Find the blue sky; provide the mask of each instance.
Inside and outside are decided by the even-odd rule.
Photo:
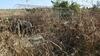
[[[26,4],[25,0],[0,0],[0,8],[15,8],[15,5],[18,4]],[[52,5],[51,0],[28,0],[30,1],[26,3],[28,4],[35,5],[47,6],[51,6]],[[74,0],[72,1],[77,1],[77,2],[86,6],[91,6],[90,3],[91,0],[84,1],[82,0]],[[95,2],[97,0],[94,0],[94,4]],[[73,0],[69,0],[71,1]]]
[[[26,4],[26,2],[25,0],[0,0],[0,8],[15,8],[16,4]],[[52,0],[29,0],[27,3],[27,4],[36,5],[47,6],[51,6],[52,4],[50,1]]]

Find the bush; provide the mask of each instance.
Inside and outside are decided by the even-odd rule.
[[[59,17],[64,17],[65,16],[70,17],[74,14],[78,14],[76,13],[80,12],[80,5],[74,2],[73,1],[70,5],[68,1],[59,1],[61,2],[58,1],[54,2],[53,0],[52,2],[54,7],[53,8],[58,11],[61,16]]]
[[[32,27],[33,27],[31,23],[29,21],[21,20],[17,19],[19,20],[14,20],[12,21],[10,26],[9,29],[10,31],[18,34],[18,35],[23,34],[27,34],[31,35],[32,33]]]

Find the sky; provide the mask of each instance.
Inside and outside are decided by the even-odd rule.
[[[17,7],[16,4],[26,4],[34,5],[47,6],[52,6],[51,0],[30,0],[26,3],[26,1],[24,0],[0,0],[0,9],[9,8],[16,8]],[[87,6],[91,6],[91,0],[85,0],[87,1],[79,0],[73,0],[73,1],[77,2],[82,5]],[[94,0],[93,4],[94,3],[97,1],[95,0]],[[71,1],[72,1],[72,0],[68,0]]]
[[[0,8],[15,8],[16,6],[16,4],[26,4],[34,5],[47,6],[51,6],[52,4],[50,1],[52,0],[30,0],[26,3],[26,0],[0,0]]]

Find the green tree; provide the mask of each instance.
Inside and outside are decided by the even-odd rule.
[[[74,2],[72,3],[71,4],[69,7],[72,11],[73,9],[75,13],[76,11],[76,13],[80,11],[80,5]]]
[[[68,5],[68,1],[57,0],[55,1],[51,1],[53,5],[54,8],[64,8],[68,7],[69,3]]]
[[[72,13],[78,13],[80,10],[80,5],[74,2],[71,3],[71,4],[67,1],[61,0],[57,0],[55,1],[51,1],[53,5],[53,8],[58,10],[59,9],[60,14],[63,16],[70,16],[74,14]]]

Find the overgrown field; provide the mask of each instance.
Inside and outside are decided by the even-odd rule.
[[[51,9],[37,9],[31,13],[24,10],[18,12],[18,9],[17,11],[15,10],[12,12],[6,11],[4,15],[3,13],[5,12],[0,13],[0,56],[100,56],[100,37],[99,20],[98,22],[99,17],[98,17],[100,14],[99,14],[96,16],[94,14],[90,14],[93,12],[87,11],[83,11],[80,13],[76,15],[70,16],[72,17],[63,16],[59,16],[55,10]],[[7,15],[5,14],[8,13]]]

